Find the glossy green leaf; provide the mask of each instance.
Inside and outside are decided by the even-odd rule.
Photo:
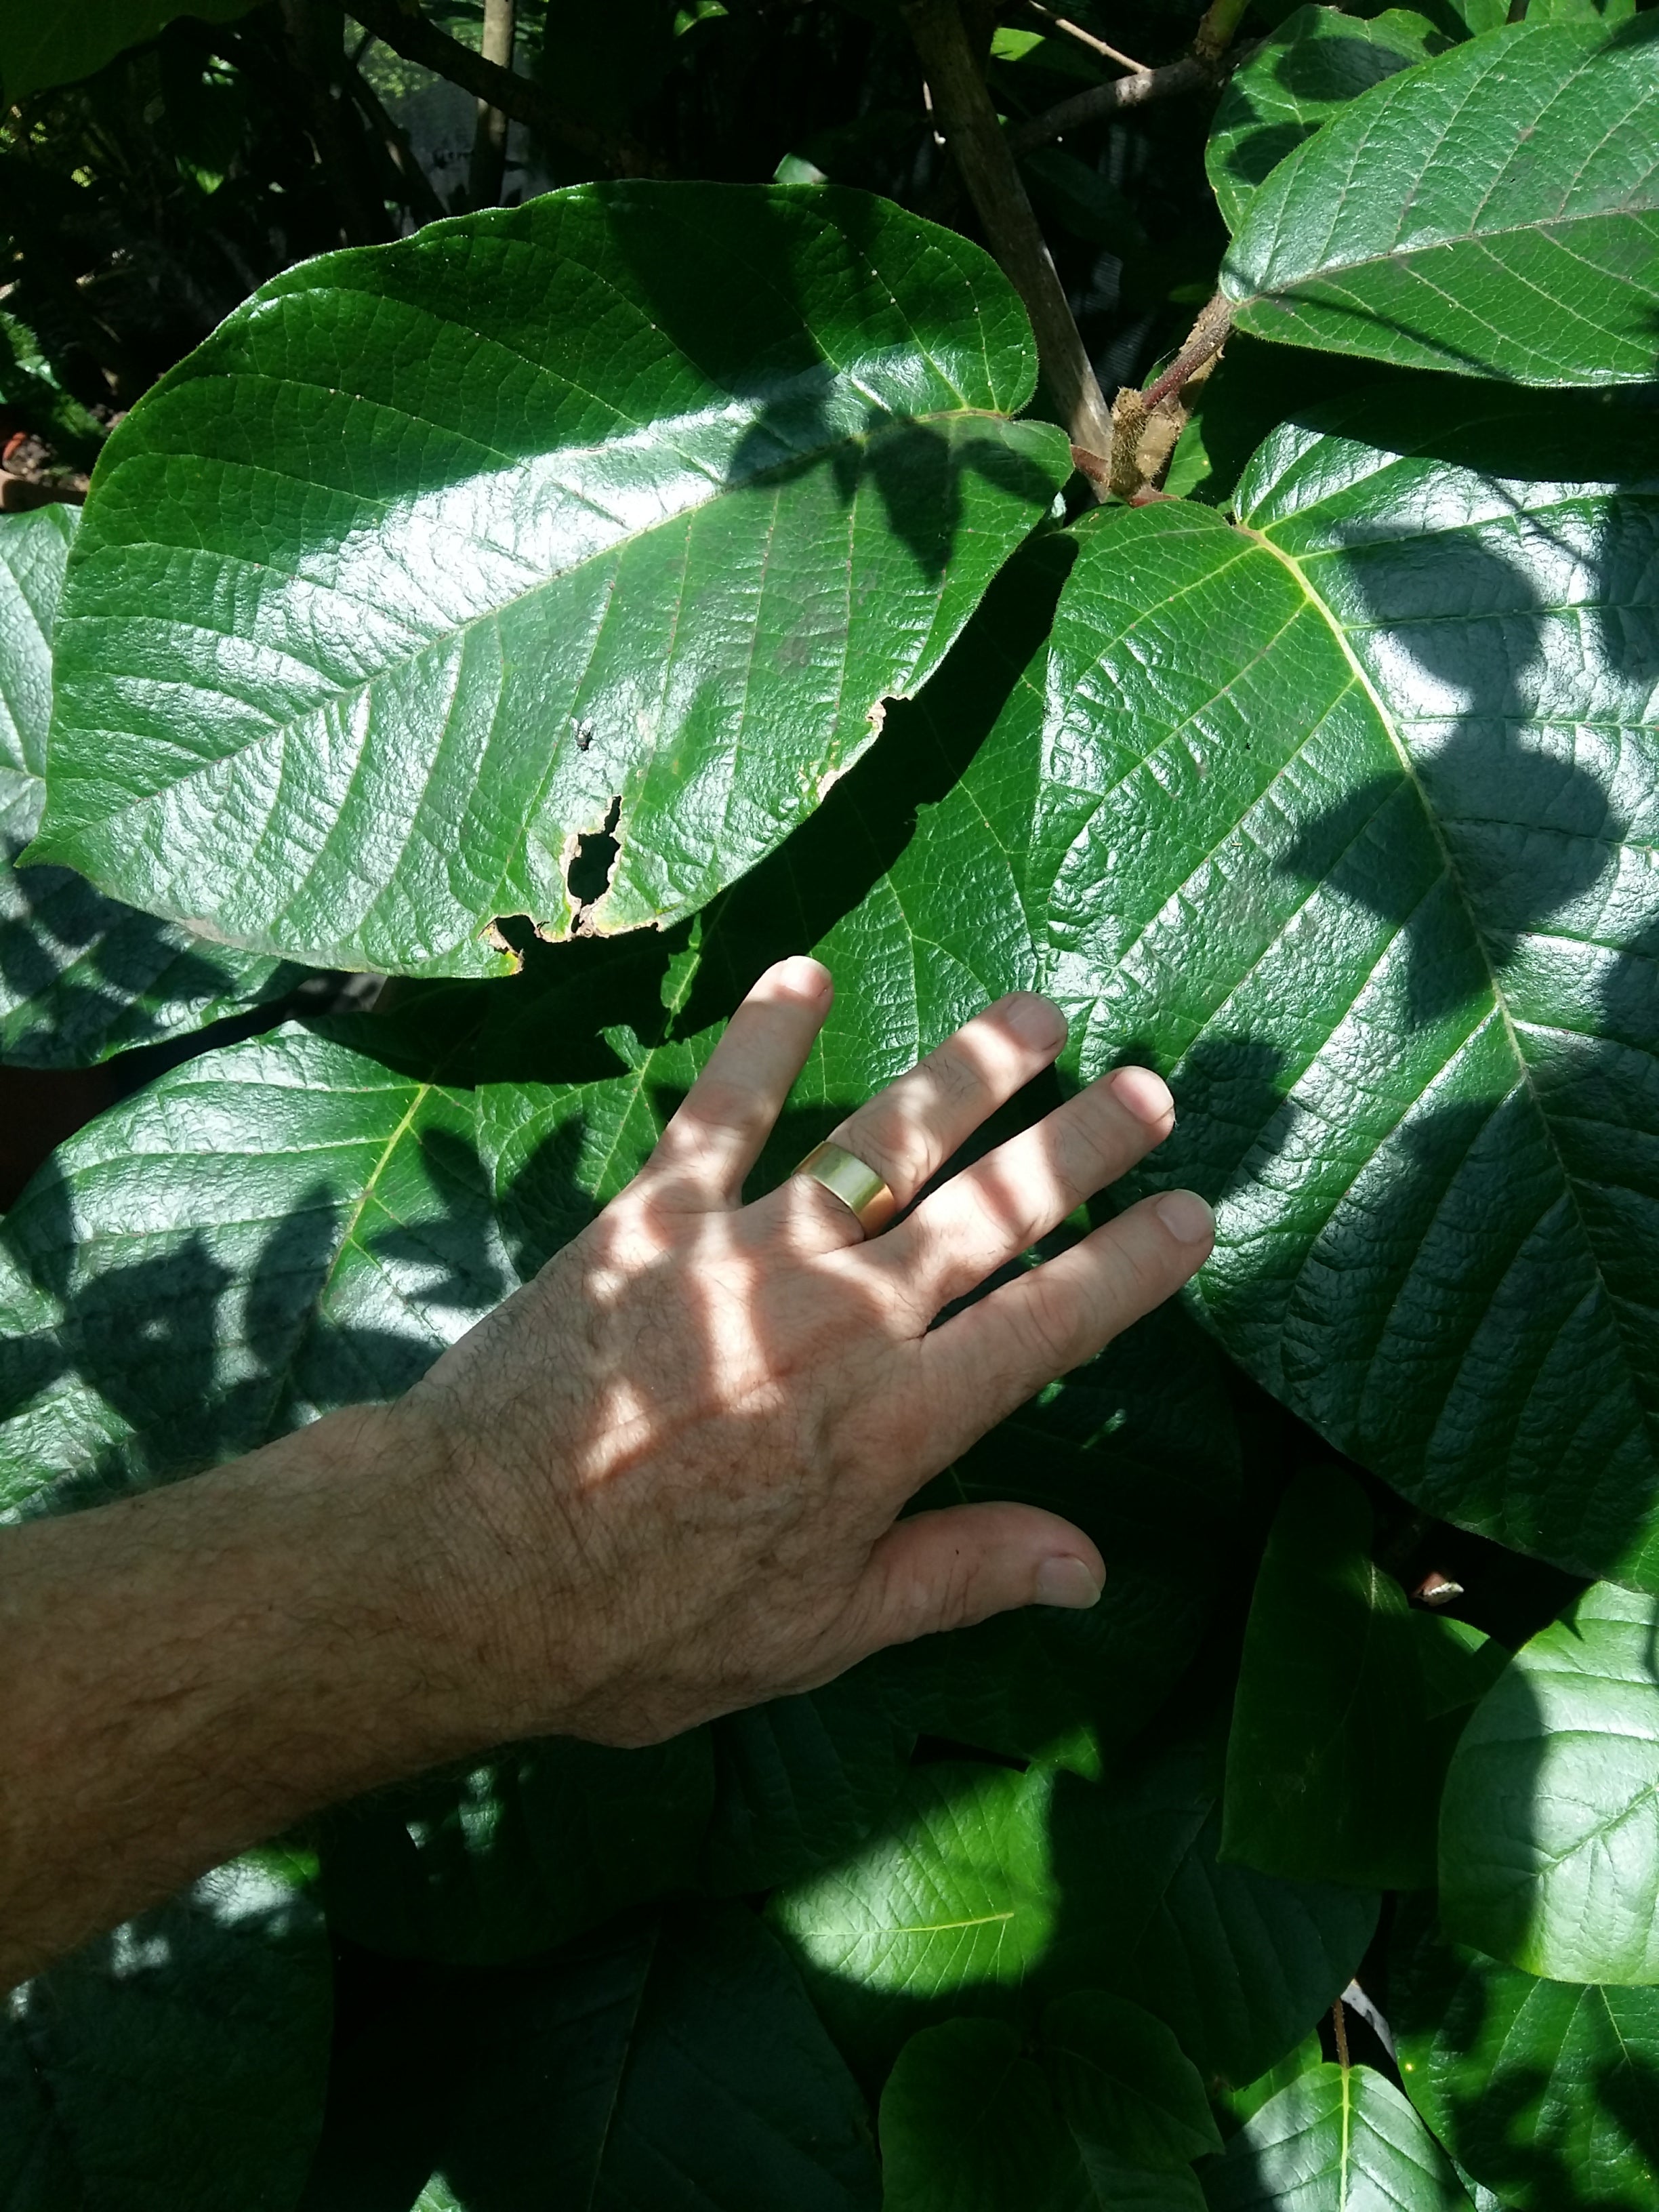
[[[884,2212],[1001,2212],[1015,2204],[1028,2212],[1200,2212],[1204,2198],[1188,2165],[1180,2160],[1150,2168],[1120,2163],[1110,2155],[1102,2123],[1120,2116],[1091,2103],[1075,2080],[1056,2080],[1054,2052],[1044,2039],[1031,2056],[1016,2028],[1000,2021],[955,2020],[917,2033],[902,2051],[882,2094],[880,2124],[884,2185]],[[1202,2094],[1194,2075],[1189,2087],[1203,2112]]]
[[[447,1963],[482,1966],[531,1956],[585,1932],[620,1910],[696,1886],[715,1790],[708,1731],[698,1729],[649,1749],[623,1750],[568,1740],[511,1746],[463,1775],[435,1776],[344,1808],[325,1817],[319,1828],[321,1893],[332,1929],[375,1950]]]
[[[1298,1474],[1286,1492],[1275,1519],[1253,1595],[1228,1745],[1222,1853],[1266,1872],[1350,1881],[1380,1888],[1433,1887],[1439,1789],[1450,1743],[1431,1741],[1413,1622],[1400,1585],[1372,1560],[1372,1511],[1358,1483],[1336,1468],[1317,1468]]]
[[[1644,23],[1611,33],[1601,24],[1545,23],[1495,31],[1367,91],[1284,161],[1252,198],[1221,276],[1239,328],[1276,341],[1538,385],[1610,384],[1651,380],[1659,353],[1659,43]]]
[[[131,412],[102,459],[64,597],[47,808],[36,854],[78,866],[105,889],[250,948],[347,966],[486,975],[512,966],[493,922],[523,913],[552,938],[667,923],[696,909],[781,842],[874,738],[885,704],[925,683],[1005,558],[1045,511],[1072,464],[1061,432],[1006,418],[1031,395],[1036,356],[1018,299],[981,249],[873,198],[835,188],[630,183],[580,187],[426,228],[405,242],[307,262],[267,285]],[[597,842],[615,834],[608,878]]]
[[[1063,1776],[1056,1790],[1052,1844],[1053,1875],[1062,1899],[1053,1978],[1104,1987],[1163,2020],[1214,2089],[1253,2081],[1308,2033],[1353,1977],[1377,1923],[1376,1894],[1334,1884],[1284,1881],[1217,1861],[1221,1817],[1212,1762],[1203,1747],[1187,1743],[1096,1785]]]
[[[1530,1973],[1564,1982],[1659,1984],[1659,1602],[1601,1583],[1588,1590],[1564,1620],[1526,1644],[1474,1713],[1453,1759],[1443,1804],[1440,1837],[1442,1917],[1449,1934]]]
[[[1539,1979],[1467,1948],[1449,1946],[1428,1929],[1390,1978],[1390,2016],[1407,2093],[1460,2165],[1512,2212],[1553,2212],[1567,2205],[1594,2212],[1652,2212],[1659,2204],[1659,1990],[1586,1986]]]
[[[536,1968],[489,1979],[480,1989],[467,2080],[440,2165],[443,2191],[432,2200],[462,2212],[536,2212],[550,2204],[576,2203],[599,2212],[876,2212],[880,2181],[861,2098],[817,2021],[786,1959],[750,1911],[730,1904],[626,1923]]]
[[[14,866],[39,821],[52,698],[52,631],[79,510],[59,505],[0,519],[0,1060],[41,1067],[84,1065],[137,1044],[198,1027],[250,1004],[292,991],[305,972],[290,964],[212,946],[167,922],[106,899],[67,868]]]
[[[951,2009],[1010,2013],[1051,1945],[1062,1899],[1050,1866],[1047,1816],[1054,1775],[950,1762],[918,1767],[878,1834],[836,1867],[779,1892],[769,1905],[769,1919],[799,1960],[811,1995],[842,2046],[860,2059],[890,2057],[914,2029]]]
[[[125,48],[154,38],[170,21],[185,14],[219,22],[245,13],[257,0],[75,0],[71,7],[40,9],[9,7],[0,13],[0,80],[9,105],[39,89],[76,81],[97,70]]]
[[[1395,2085],[1368,2068],[1325,2063],[1287,2087],[1259,2111],[1230,2142],[1224,2156],[1205,2177],[1211,2212],[1468,2212],[1468,2200],[1443,2153]]]
[[[323,1918],[285,1862],[274,1853],[249,1856],[206,1875],[176,1899],[101,1936],[11,1995],[0,2033],[0,2199],[8,2212],[293,2212],[320,2128],[328,2068],[332,1975]]]
[[[1351,100],[1391,76],[1431,56],[1449,42],[1425,16],[1393,7],[1368,20],[1322,5],[1304,5],[1287,16],[1230,77],[1215,113],[1206,152],[1206,172],[1230,230],[1237,233],[1255,190],[1274,167]]]
[[[1087,525],[1054,623],[1041,807],[1025,897],[1043,910],[1045,982],[1072,1013],[1081,1073],[1149,1054],[1175,1085],[1181,1121],[1139,1176],[1142,1188],[1192,1183],[1218,1205],[1219,1243],[1194,1292],[1229,1350],[1292,1410],[1429,1510],[1575,1571],[1659,1581],[1659,1339],[1650,1303],[1659,1159],[1651,1054],[1659,886],[1647,860],[1659,788],[1650,693],[1659,625],[1648,580],[1659,542],[1659,453],[1636,412],[1472,395],[1463,421],[1412,424],[1401,403],[1349,402],[1361,433],[1287,425],[1263,446],[1239,489],[1243,526],[1176,502]]]

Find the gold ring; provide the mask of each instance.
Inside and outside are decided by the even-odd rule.
[[[896,1201],[891,1189],[873,1168],[845,1147],[827,1140],[811,1150],[793,1172],[817,1181],[848,1206],[868,1237],[884,1227],[896,1211]]]

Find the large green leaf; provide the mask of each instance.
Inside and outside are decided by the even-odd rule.
[[[1467,1948],[1448,1945],[1429,1928],[1390,1978],[1390,2018],[1407,2092],[1462,2167],[1499,2196],[1510,2212],[1553,2212],[1569,2205],[1591,2212],[1655,2212],[1659,2206],[1659,1990],[1586,1986],[1539,1979]]]
[[[1452,1742],[1431,1737],[1414,1620],[1399,1584],[1372,1560],[1372,1511],[1358,1484],[1337,1468],[1310,1469],[1294,1480],[1279,1506],[1253,1595],[1228,1745],[1222,1852],[1266,1872],[1346,1881],[1384,1889],[1433,1887],[1439,1788]]]
[[[245,13],[257,0],[74,0],[73,6],[36,9],[13,5],[0,10],[0,82],[9,105],[40,88],[75,81],[98,70],[125,47],[149,40],[177,16],[188,15],[218,22]]]
[[[1653,378],[1659,356],[1659,40],[1640,21],[1611,33],[1601,23],[1521,25],[1485,35],[1367,91],[1284,161],[1252,198],[1221,276],[1239,328],[1273,340],[1539,385],[1636,383]]]
[[[776,845],[875,737],[887,702],[926,682],[1003,560],[1046,509],[1072,465],[1061,432],[1006,419],[1031,394],[1036,356],[1017,297],[981,249],[868,196],[828,188],[625,184],[580,187],[300,266],[268,284],[132,411],[102,460],[64,596],[47,808],[36,854],[79,866],[105,889],[246,946],[349,966],[486,975],[511,966],[495,919],[526,914],[552,938],[669,922],[696,909]]]
[[[1395,403],[1352,402],[1351,434],[1287,425],[1266,442],[1240,486],[1242,526],[1175,502],[1087,525],[1054,626],[1041,806],[1024,896],[1043,908],[1044,980],[1071,1012],[1082,1073],[1149,1055],[1173,1081],[1182,1119],[1140,1176],[1146,1188],[1190,1182],[1218,1205],[1219,1243],[1194,1294],[1230,1350],[1293,1410],[1432,1512],[1575,1570],[1659,1581],[1659,1336],[1651,1304],[1659,1161],[1652,1056],[1659,884],[1648,859],[1659,793],[1651,691],[1659,630],[1650,579],[1659,538],[1659,452],[1641,416],[1473,397],[1462,422],[1409,425]]]
[[[994,2212],[1017,2202],[1034,2212],[1079,2212],[1091,2199],[1079,2154],[1059,2114],[1049,2082],[1024,2049],[1019,2032],[1003,2021],[964,2019],[945,2021],[914,2036],[901,2052],[882,2094],[880,2118],[884,2212]]]
[[[1453,1759],[1441,1812],[1442,1916],[1448,1932],[1497,1958],[1554,1981],[1659,1984],[1659,1602],[1604,1583],[1589,1589],[1565,1619],[1528,1643],[1474,1711]]]
[[[1231,76],[1217,108],[1206,151],[1206,171],[1230,230],[1237,232],[1257,187],[1277,165],[1356,96],[1402,70],[1428,58],[1449,42],[1425,16],[1393,7],[1368,20],[1323,5],[1303,5],[1290,14]]]
[[[535,1968],[482,1983],[467,2079],[441,2162],[443,2188],[428,2201],[466,2212],[539,2212],[550,2204],[576,2204],[600,2212],[875,2212],[881,2188],[861,2098],[815,2018],[787,1960],[750,1911],[730,1904],[623,1925]]]
[[[0,2035],[0,2199],[8,2212],[293,2212],[321,2125],[327,2077],[332,1970],[321,1916],[283,1860],[264,1853],[221,1867],[172,1901],[105,1935],[10,1996]]]
[[[1468,2200],[1447,2159],[1399,2090],[1371,2069],[1326,2063],[1303,2075],[1269,2101],[1231,2138],[1224,2158],[1206,2172],[1206,2188],[1212,2212],[1468,2212]]]
[[[62,504],[0,519],[0,1060],[35,1066],[81,1066],[133,1045],[203,1025],[219,1016],[294,989],[304,970],[272,959],[211,946],[170,923],[106,899],[67,868],[14,866],[40,819],[52,682],[52,633],[79,510]]]
[[[1053,1978],[1105,1987],[1161,2018],[1216,2091],[1253,2081],[1304,2038],[1352,1978],[1376,1927],[1379,1901],[1374,1893],[1334,1884],[1282,1880],[1218,1862],[1220,1821],[1216,1763],[1201,1744],[1178,1745],[1098,1785],[1061,1776],[1056,1795],[1050,1860],[1061,1905]]]

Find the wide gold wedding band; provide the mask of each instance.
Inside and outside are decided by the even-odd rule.
[[[896,1212],[896,1200],[890,1188],[872,1167],[842,1146],[827,1140],[814,1147],[801,1161],[794,1172],[819,1182],[848,1206],[868,1237],[884,1228]]]

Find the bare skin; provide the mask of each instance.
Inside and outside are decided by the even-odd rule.
[[[1191,1193],[1147,1200],[936,1328],[934,1316],[1143,1158],[1173,1126],[1169,1091],[1148,1070],[1118,1070],[942,1185],[889,1231],[868,1240],[841,1200],[802,1177],[745,1206],[741,1189],[830,1006],[828,972],[797,958],[761,978],[642,1172],[590,1227],[391,1407],[354,1408],[191,1483],[0,1536],[0,1988],[240,1849],[331,1802],[491,1743],[545,1733],[644,1745],[720,1713],[826,1681],[877,1649],[1028,1603],[1093,1604],[1107,1568],[1082,1531],[1034,1507],[986,1504],[897,1519],[915,1492],[1002,1416],[1179,1288],[1210,1251],[1209,1210]],[[992,1006],[836,1132],[908,1204],[991,1112],[1054,1059],[1065,1036],[1058,1009],[1024,994]]]

